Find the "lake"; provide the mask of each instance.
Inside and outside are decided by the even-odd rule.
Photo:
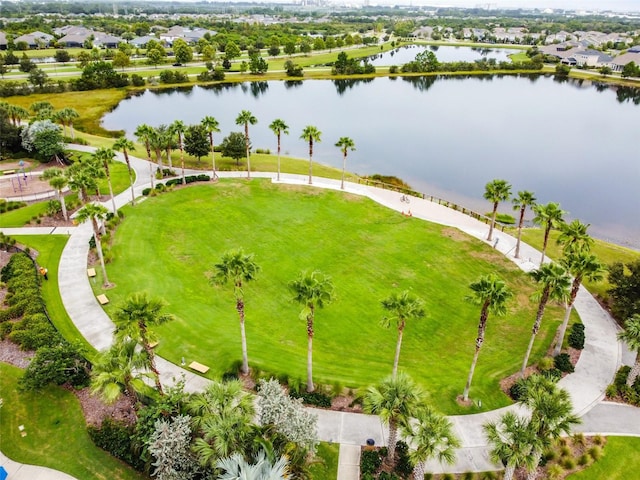
[[[222,131],[216,140],[217,145],[230,131],[243,131],[234,121],[241,110],[250,110],[259,121],[249,129],[253,148],[269,148],[275,153],[277,140],[267,126],[276,118],[282,118],[290,127],[291,135],[283,136],[282,149],[287,155],[308,158],[308,146],[299,136],[306,125],[315,125],[322,133],[322,141],[314,146],[314,160],[337,167],[342,166],[342,154],[334,145],[340,136],[350,136],[358,149],[348,154],[347,169],[360,174],[377,173],[401,177],[418,190],[485,212],[491,210],[488,202],[482,199],[485,184],[495,178],[504,178],[513,184],[513,191],[534,190],[539,203],[559,202],[570,219],[577,218],[591,225],[590,234],[640,250],[640,143],[637,136],[640,123],[640,89],[611,88],[586,82],[570,80],[562,82],[543,76],[482,76],[478,77],[443,77],[379,78],[364,80],[311,80],[303,82],[272,81],[166,90],[147,91],[123,101],[102,120],[106,129],[124,129],[131,138],[136,127],[143,123],[155,126],[179,119],[188,124],[198,123],[205,115],[218,118]]]
[[[407,45],[379,54],[375,55],[370,59],[370,63],[375,66],[388,66],[395,65],[400,66],[414,60],[416,55],[425,51],[432,51],[436,56],[439,62],[443,63],[458,62],[472,62],[484,59],[494,59],[498,62],[510,60],[509,55],[521,52],[521,50],[504,48],[463,47],[453,46],[437,46]]]

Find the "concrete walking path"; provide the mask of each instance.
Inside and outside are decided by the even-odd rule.
[[[8,474],[8,480],[76,480],[74,477],[63,472],[45,467],[19,463],[10,459],[0,452],[0,465],[3,466]]]
[[[575,372],[560,380],[560,385],[571,393],[575,413],[584,417],[583,431],[594,432],[610,428],[621,434],[637,434],[633,428],[625,429],[624,424],[632,420],[640,409],[617,409],[599,404],[620,363],[621,350],[616,338],[616,324],[585,289],[581,289],[574,305],[585,325],[586,343]],[[112,340],[113,324],[94,296],[87,275],[87,257],[92,230],[88,223],[69,230],[70,237],[61,257],[59,271],[60,295],[70,317],[83,336],[98,350],[108,349]],[[371,437],[377,445],[386,444],[387,430],[376,416],[312,409],[318,416],[318,433],[320,440],[341,443],[339,480],[358,479],[358,471],[353,467],[357,450]],[[411,210],[413,217],[456,228],[484,242],[489,226],[462,213],[429,201],[411,197],[409,206],[401,201],[399,192],[346,182],[345,192],[368,197],[380,204],[398,211]],[[428,465],[428,471],[439,473],[495,470],[499,468],[489,460],[487,443],[482,430],[482,425],[497,418],[506,411],[520,408],[513,406],[480,414],[449,417],[462,443],[453,466],[444,466],[435,463]],[[495,248],[526,272],[537,268],[541,253],[526,244],[521,245],[521,261],[512,258],[516,239],[499,231],[494,231]],[[184,375],[186,382],[186,390],[190,392],[204,389],[209,380],[158,357],[158,366],[165,384]],[[149,186],[149,162],[130,156],[130,162],[136,173],[135,191],[138,198],[142,189]],[[280,174],[280,183],[302,185],[308,185],[307,175]],[[315,177],[313,187],[340,190],[340,181]],[[131,194],[128,188],[115,198],[118,209],[131,200]],[[221,178],[246,177],[246,172],[217,172]],[[593,416],[585,415],[595,407],[604,409],[612,415]],[[275,173],[251,172],[252,178],[271,178],[275,183]],[[629,418],[618,426],[607,423],[606,418]],[[24,229],[1,229],[7,234],[26,233]],[[73,146],[76,150],[93,151],[91,147]],[[111,208],[111,201],[105,198],[104,207]],[[187,174],[202,173],[190,170]]]

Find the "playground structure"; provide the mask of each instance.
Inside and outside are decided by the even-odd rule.
[[[0,197],[7,200],[26,201],[44,200],[55,196],[56,192],[49,184],[48,182],[40,179],[40,172],[28,170],[30,163],[23,160],[15,162],[2,162],[0,165]]]

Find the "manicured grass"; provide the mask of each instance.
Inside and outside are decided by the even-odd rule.
[[[65,472],[79,479],[143,479],[148,477],[136,472],[93,444],[87,433],[84,419],[78,401],[72,393],[60,387],[49,387],[37,392],[17,392],[17,381],[24,371],[0,362],[0,388],[4,402],[0,427],[3,453],[15,461],[44,466]],[[22,425],[27,435],[23,437],[18,427]]]
[[[41,214],[45,214],[47,209],[47,201],[28,205],[24,207],[0,214],[0,227],[10,228],[11,227],[23,227],[31,221],[33,217],[37,217]]]
[[[110,314],[130,293],[143,290],[166,300],[178,320],[160,327],[158,353],[175,362],[196,360],[212,367],[209,376],[215,377],[228,370],[240,357],[240,335],[231,287],[211,287],[208,282],[214,266],[224,251],[241,246],[263,267],[257,281],[245,286],[249,360],[254,369],[304,379],[307,341],[305,325],[299,318],[300,308],[292,303],[287,284],[303,270],[318,269],[333,277],[337,296],[335,303],[317,312],[314,342],[314,379],[321,383],[360,387],[375,383],[391,372],[397,331],[383,329],[379,324],[384,314],[379,302],[393,291],[411,289],[426,300],[427,319],[406,326],[400,365],[422,384],[445,413],[469,412],[458,408],[454,397],[462,392],[474,350],[479,308],[464,301],[470,293],[468,285],[482,274],[494,272],[506,280],[516,295],[505,318],[490,318],[487,335],[472,387],[472,398],[482,400],[482,408],[488,410],[510,403],[497,387],[500,379],[515,372],[521,363],[535,315],[535,305],[527,300],[533,289],[530,280],[512,264],[489,247],[454,230],[400,215],[362,197],[304,187],[280,186],[256,179],[220,181],[216,184],[198,185],[152,198],[135,207],[124,208],[126,216],[116,235],[112,250],[115,260],[108,266],[110,279],[117,286],[107,292],[111,302],[106,309]],[[542,357],[563,314],[554,306],[547,311],[532,360]]]
[[[629,263],[635,261],[640,260],[640,252],[614,244],[605,242],[596,239],[591,251],[597,256],[600,261],[606,265],[612,264],[616,262]],[[544,233],[542,229],[532,228],[522,230],[522,240],[532,246],[541,251],[543,245]],[[562,248],[557,242],[560,231],[552,231],[547,246],[547,257],[557,260],[562,257]],[[585,282],[585,286],[592,294],[596,294],[603,298],[607,298],[607,289],[611,287],[606,279],[597,283],[589,282]]]
[[[316,454],[320,461],[311,465],[310,469],[313,480],[335,480],[337,476],[339,457],[339,444],[334,443],[320,442],[317,447]]]
[[[41,291],[50,317],[56,328],[68,341],[81,343],[86,349],[87,355],[91,360],[96,352],[80,333],[72,322],[65,309],[60,296],[58,282],[58,271],[61,254],[69,237],[62,235],[31,235],[29,236],[13,236],[17,242],[26,246],[38,252],[37,262],[48,269],[48,280],[41,283]]]
[[[640,469],[640,438],[634,437],[608,437],[607,442],[604,448],[603,457],[587,469],[575,474],[568,476],[572,480],[624,480],[636,478]]]

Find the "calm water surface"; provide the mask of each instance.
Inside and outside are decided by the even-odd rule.
[[[314,160],[338,167],[342,165],[341,151],[333,145],[342,135],[353,138],[358,149],[348,154],[348,169],[361,174],[379,173],[400,176],[420,191],[445,198],[482,211],[490,211],[490,206],[482,197],[485,183],[495,178],[503,178],[512,183],[514,192],[525,189],[534,191],[540,203],[557,201],[570,216],[591,224],[590,232],[595,236],[640,249],[640,152],[638,134],[640,122],[640,94],[637,90],[608,88],[580,82],[560,82],[544,77],[495,76],[468,78],[379,78],[363,81],[256,82],[211,88],[195,87],[182,91],[148,91],[124,101],[102,120],[106,129],[124,129],[131,138],[138,124],[146,123],[155,126],[179,119],[188,124],[198,123],[206,114],[219,119],[222,132],[218,134],[217,143],[231,131],[242,131],[234,122],[241,109],[251,110],[259,123],[249,129],[253,147],[276,149],[276,138],[267,126],[276,118],[285,119],[292,134],[283,137],[283,152],[307,159],[308,147],[299,135],[306,125],[313,125],[322,131],[322,142],[314,146]]]
[[[386,66],[395,65],[400,66],[414,60],[416,55],[425,51],[432,51],[436,56],[439,62],[445,63],[462,61],[469,62],[485,59],[494,59],[498,62],[510,60],[509,55],[520,52],[520,50],[512,49],[495,48],[493,49],[487,48],[444,46],[430,46],[408,45],[396,49],[373,56],[370,63],[375,66]]]

